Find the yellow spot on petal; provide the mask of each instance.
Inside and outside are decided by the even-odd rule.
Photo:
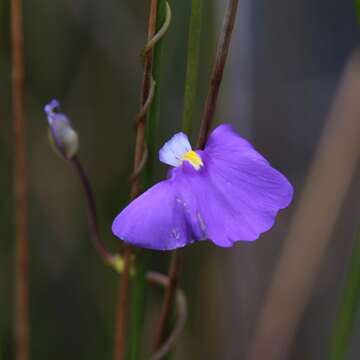
[[[196,151],[190,150],[182,156],[181,161],[187,161],[197,170],[199,170],[203,165],[203,163],[201,157],[195,152]]]

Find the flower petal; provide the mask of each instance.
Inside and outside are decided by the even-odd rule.
[[[181,159],[185,153],[191,150],[191,146],[188,137],[183,133],[181,132],[176,134],[168,141],[162,147],[159,152],[159,160],[162,162],[172,166],[179,166],[181,163]]]
[[[249,142],[237,135],[230,125],[221,125],[212,133],[204,150],[203,158],[206,165],[206,181],[204,176],[196,180],[204,180],[196,187],[204,189],[207,184],[209,190],[205,190],[208,197],[207,205],[200,210],[209,227],[208,236],[213,242],[221,246],[230,246],[234,241],[244,240],[249,241],[256,240],[262,232],[269,230],[273,225],[277,214],[279,210],[288,206],[292,199],[293,193],[293,187],[286,178],[269,164],[252,146]],[[211,192],[213,200],[208,199]],[[208,205],[214,205],[214,210]]]
[[[172,179],[161,182],[152,187],[128,205],[115,219],[112,226],[112,230],[114,234],[121,239],[136,246],[158,250],[170,250],[184,246],[193,241],[196,237],[192,229],[191,221],[187,213],[185,203],[179,196],[177,190],[177,183]]]

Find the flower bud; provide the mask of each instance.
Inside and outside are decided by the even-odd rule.
[[[49,139],[55,150],[68,160],[75,156],[77,152],[79,147],[79,143],[78,136],[76,132],[73,128],[71,123],[68,117],[64,114],[58,111],[60,107],[60,103],[56,100],[53,100],[45,106],[44,110],[46,114],[48,119],[49,129]]]

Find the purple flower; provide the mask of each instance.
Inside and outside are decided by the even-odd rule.
[[[78,136],[73,128],[71,123],[68,117],[64,113],[59,112],[60,104],[58,100],[54,99],[43,108],[47,116],[50,133],[50,138],[51,142],[55,145],[55,149],[65,158],[70,159],[75,156],[78,150],[79,146]]]
[[[170,250],[182,247],[195,241],[208,239],[218,246],[229,247],[236,241],[253,241],[273,226],[278,211],[288,206],[292,199],[293,189],[286,177],[272,167],[252,146],[249,142],[239,136],[230,125],[220,125],[210,135],[204,150],[192,150],[187,136],[182,133],[175,134],[161,149],[159,155],[161,161],[174,167],[169,173],[169,178],[156,184],[128,205],[114,220],[112,230],[115,235],[128,243],[141,247],[159,250]]]

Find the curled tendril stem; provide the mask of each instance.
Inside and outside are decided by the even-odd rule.
[[[152,77],[151,78],[149,92],[144,104],[143,105],[139,112],[137,116],[136,123],[135,122],[136,126],[139,122],[147,113],[154,98],[155,93],[155,89],[156,83]]]
[[[143,155],[139,164],[137,168],[134,169],[133,173],[130,178],[129,181],[133,183],[134,179],[138,178],[142,171],[145,166],[148,159],[148,155],[149,155],[148,149],[146,146],[146,141],[144,144],[144,150]]]
[[[178,280],[180,272],[182,259],[182,254],[177,250],[172,253],[172,255],[168,277],[169,281],[165,289],[165,293],[158,327],[155,342],[155,349],[160,349],[164,343],[166,335],[166,329],[172,310],[174,298],[177,290]]]
[[[170,26],[172,15],[170,6],[168,2],[166,2],[165,6],[165,19],[163,24],[156,34],[148,41],[141,54],[142,60],[148,52],[154,48],[154,47],[161,39],[165,34]]]
[[[142,132],[144,132],[144,126],[146,115],[154,99],[156,83],[151,74],[152,66],[152,56],[151,52],[157,43],[160,41],[167,31],[170,25],[172,16],[170,6],[168,2],[166,2],[165,13],[165,19],[163,24],[158,31],[153,36],[153,32],[149,30],[149,37],[150,39],[145,46],[141,53],[141,61],[144,66],[144,77],[142,106],[136,118],[136,127]],[[138,177],[145,166],[148,158],[148,153],[145,145],[145,136],[141,134],[136,136],[142,138],[141,141],[137,142],[136,150],[141,148],[141,157],[137,154],[135,154],[135,161],[133,174],[131,176],[129,181],[133,182],[132,198],[136,196],[140,190],[140,185],[138,182]],[[155,26],[155,22],[150,22],[152,26]]]
[[[176,300],[177,319],[176,323],[167,339],[163,342],[161,346],[151,356],[149,360],[159,360],[163,358],[171,349],[174,345],[178,337],[184,328],[186,323],[187,315],[187,303],[185,295],[182,289],[178,287],[176,290],[175,300]],[[171,281],[169,277],[165,275],[155,272],[148,272],[146,276],[148,281],[155,284],[160,285],[167,289]]]
[[[147,113],[154,98],[156,84],[152,77],[151,78],[149,92],[145,102],[139,112],[135,124],[137,128],[145,119]],[[129,181],[134,184],[138,180],[139,176],[144,168],[148,159],[148,150],[146,145],[145,136],[142,141],[143,141],[143,150],[142,156],[140,160],[137,164],[134,164],[134,169]],[[140,184],[137,184],[136,191],[133,190],[135,196],[137,189],[141,189]]]

